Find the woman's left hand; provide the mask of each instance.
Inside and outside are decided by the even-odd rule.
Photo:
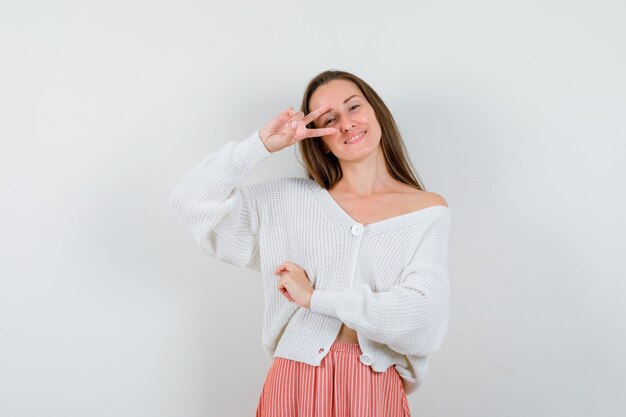
[[[279,265],[275,271],[275,274],[281,276],[278,287],[282,294],[291,301],[305,308],[309,308],[312,294],[314,290],[305,271],[297,265],[286,260],[283,264]]]

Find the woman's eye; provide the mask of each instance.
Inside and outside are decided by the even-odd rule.
[[[332,120],[335,120],[333,119],[329,119],[323,124],[326,125]]]
[[[356,104],[352,106],[351,105],[351,109],[356,107],[360,107],[358,106],[360,105]]]

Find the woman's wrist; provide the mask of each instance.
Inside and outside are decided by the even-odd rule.
[[[268,150],[266,151],[273,153],[273,151],[269,149],[266,142],[264,132],[263,134],[262,130],[259,130],[259,131],[258,135],[265,148]]]
[[[266,137],[267,137],[265,132],[263,128],[259,129],[259,135],[262,141],[265,143],[266,139]]]

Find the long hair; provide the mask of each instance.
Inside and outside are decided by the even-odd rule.
[[[425,190],[414,167],[409,158],[399,130],[390,111],[376,92],[363,80],[355,75],[345,71],[335,70],[327,70],[314,77],[308,84],[304,92],[300,110],[306,115],[310,112],[309,103],[313,92],[319,87],[333,80],[341,79],[353,82],[361,91],[365,98],[373,108],[378,122],[381,128],[381,139],[380,143],[388,172],[394,179],[420,190]],[[331,189],[342,177],[342,171],[338,160],[332,152],[325,153],[321,137],[313,137],[298,142],[298,146],[308,178],[313,180],[325,189]],[[310,122],[307,128],[315,128],[314,122]]]

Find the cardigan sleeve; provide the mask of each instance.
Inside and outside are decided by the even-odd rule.
[[[409,264],[403,269],[395,285],[384,291],[374,292],[366,282],[343,291],[321,290],[314,290],[310,303],[311,311],[339,318],[347,326],[370,340],[387,345],[393,350],[406,355],[428,356],[438,350],[447,332],[450,290],[447,263],[447,254],[450,226],[450,213],[447,209],[443,214],[435,217],[429,224],[419,239],[416,249]]]
[[[218,150],[205,157],[202,162],[186,175],[170,196],[170,203],[182,223],[191,234],[203,252],[216,259],[237,266],[244,266],[260,272],[260,264],[258,234],[258,219],[256,202],[246,185],[242,185],[242,181],[255,165],[271,154],[262,142],[258,130],[244,140],[228,142]]]

